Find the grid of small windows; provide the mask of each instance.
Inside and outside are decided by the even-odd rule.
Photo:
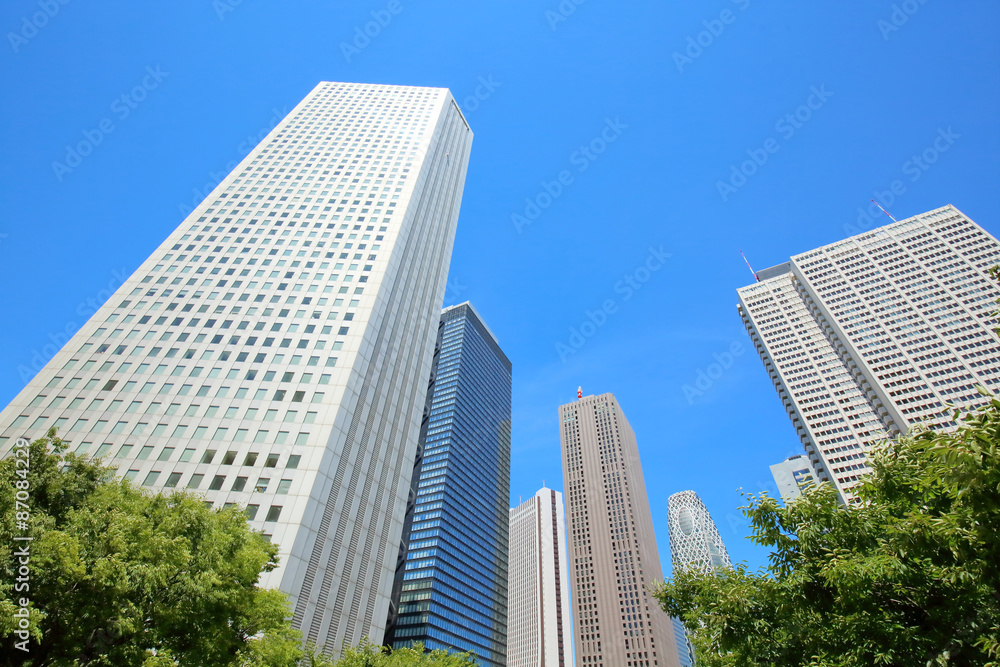
[[[793,257],[786,273],[739,290],[744,321],[820,476],[831,475],[845,497],[867,469],[866,452],[884,438],[917,423],[940,429],[954,428],[949,406],[975,407],[984,401],[975,386],[1000,386],[1000,346],[990,332],[992,304],[1000,293],[984,272],[1000,261],[1000,244],[953,207],[949,206]]]
[[[555,607],[557,663],[559,667],[566,667],[567,634],[564,630],[564,623],[570,619],[568,590],[564,590],[563,576],[568,574],[568,568],[564,563],[565,553],[561,551],[564,540],[565,530],[564,522],[565,511],[560,493],[552,490],[547,497],[548,511],[548,520],[551,526],[551,551],[546,553],[546,557],[550,560],[552,568],[551,572],[554,588],[554,595],[545,601],[546,608]],[[544,487],[539,493],[539,496],[545,491]],[[541,528],[544,532],[544,520]]]
[[[744,321],[818,474],[822,480],[832,480],[845,497],[850,497],[850,490],[868,469],[866,452],[887,435],[893,424],[880,420],[877,404],[869,400],[822,325],[822,320],[813,316],[794,273],[788,272],[741,290]]]
[[[952,207],[882,228],[812,253],[802,269],[816,295],[827,305],[845,337],[851,342],[908,424],[922,423],[932,428],[954,428],[946,403],[966,407],[983,403],[975,388],[979,383],[988,386],[1000,383],[1000,368],[986,360],[1000,352],[989,330],[989,305],[997,293],[980,267],[1000,261],[1000,245]]]
[[[63,349],[72,357],[51,372],[29,403],[0,430],[0,453],[9,447],[12,434],[36,437],[55,426],[74,451],[119,462],[124,476],[151,488],[196,488],[219,502],[248,504],[266,492],[266,511],[255,518],[265,523],[278,520],[283,506],[270,499],[290,492],[305,445],[314,444],[318,426],[328,422],[333,388],[343,381],[341,358],[357,349],[356,323],[364,322],[372,300],[365,287],[379,280],[388,260],[382,248],[392,241],[431,130],[430,121],[445,92],[433,89],[324,84],[293,111],[196,209]],[[252,470],[264,466],[286,470],[273,476]]]
[[[542,598],[544,591],[540,575],[542,570],[540,537],[539,533],[541,505],[540,497],[535,496],[515,508],[510,509],[509,530],[510,558],[508,578],[507,667],[535,667],[543,662],[542,643],[543,619],[539,616],[542,612]]]
[[[578,660],[590,664],[598,664],[600,644],[600,628],[597,616],[597,595],[591,531],[591,518],[588,507],[584,468],[585,457],[580,436],[580,415],[574,404],[561,408],[561,435],[568,520],[568,537],[574,559],[570,569],[573,589],[574,621]]]
[[[650,557],[637,512],[649,512],[645,498],[640,504],[632,477],[642,472],[631,469],[637,456],[623,437],[623,418],[612,395],[585,398],[560,408],[562,448],[571,552],[570,572],[573,586],[574,626],[578,665],[607,665],[612,656],[619,656],[630,666],[658,665],[657,648],[651,618],[659,610],[646,589],[653,577],[643,559]],[[581,421],[587,421],[587,430],[593,430],[593,437],[581,438]]]
[[[294,613],[307,641],[336,647],[381,634],[392,581],[385,578],[385,558],[400,526],[392,518],[406,498],[396,481],[415,439],[415,387],[431,358],[433,333],[430,317],[451,251],[472,135],[447,89],[320,83],[206,198],[0,415],[0,455],[13,435],[35,437],[55,425],[74,447],[113,460],[121,475],[153,489],[193,489],[216,507],[243,506],[254,526],[279,545],[284,566],[264,576],[266,585],[279,586],[297,600]],[[341,485],[349,486],[347,510],[333,512]],[[384,464],[382,473],[364,469],[358,451],[371,452],[371,465]],[[265,462],[278,456],[273,470]]]

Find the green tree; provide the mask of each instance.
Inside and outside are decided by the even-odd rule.
[[[0,461],[0,632],[3,643],[0,665],[190,665],[195,666],[239,664],[243,660],[271,660],[258,665],[295,664],[299,639],[289,626],[287,601],[282,592],[257,588],[258,576],[277,566],[277,548],[260,534],[250,530],[240,509],[214,510],[196,497],[182,493],[155,496],[114,478],[113,469],[66,452],[66,445],[52,433],[28,446],[28,471],[19,473],[16,456]],[[13,552],[24,545],[13,537],[30,535],[30,590],[15,591],[17,567]],[[13,646],[20,640],[15,613],[23,596],[30,600],[29,653]],[[28,489],[31,523],[27,533],[18,528],[15,518],[17,483]]]
[[[440,649],[427,652],[421,643],[415,642],[413,648],[401,648],[392,650],[364,641],[359,646],[346,649],[342,658],[334,664],[334,667],[475,667],[477,663],[471,653],[450,653]]]
[[[415,642],[413,647],[394,649],[374,644],[365,639],[356,647],[345,647],[343,655],[338,661],[330,658],[311,646],[300,649],[298,632],[289,628],[283,633],[273,633],[266,637],[251,642],[252,647],[239,667],[475,667],[477,663],[472,653],[450,653],[444,650],[426,651],[420,642]]]
[[[843,507],[832,487],[824,483],[786,506],[765,495],[748,496],[749,505],[743,509],[752,524],[752,540],[772,549],[767,569],[753,574],[743,566],[713,574],[679,573],[655,592],[666,612],[683,619],[692,636],[701,666],[806,666],[827,667],[999,665],[1000,657],[1000,400],[993,396],[986,407],[955,417],[960,429],[950,433],[922,431],[886,444],[871,459],[873,470],[855,490],[860,501]]]

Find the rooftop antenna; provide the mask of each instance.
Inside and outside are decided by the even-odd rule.
[[[578,386],[577,395],[578,400],[582,399],[582,386]]]
[[[739,251],[744,260],[748,268],[754,276],[756,282],[760,282],[756,272],[752,268],[750,264],[742,250]]]
[[[878,208],[894,222],[899,222],[889,213],[877,202],[873,199],[872,198],[872,203],[875,203]]]

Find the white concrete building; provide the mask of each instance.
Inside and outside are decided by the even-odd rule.
[[[0,454],[5,454],[18,436],[37,438],[54,425],[75,451],[104,458],[124,476],[154,491],[184,489],[199,493],[216,506],[247,505],[251,524],[280,545],[280,567],[262,578],[262,585],[286,590],[303,637],[338,652],[343,642],[382,641],[427,383],[473,134],[447,89],[323,82],[310,92],[171,234],[0,414]]]
[[[510,540],[508,568],[507,667],[573,667],[573,643],[571,634],[569,584],[563,497],[560,492],[543,487],[531,498],[510,511]]]
[[[803,491],[816,483],[816,476],[808,457],[803,454],[799,454],[789,457],[780,463],[771,465],[770,469],[782,500],[787,503],[799,497]]]
[[[1000,290],[986,272],[1000,261],[1000,242],[952,206],[947,206],[792,257],[789,262],[757,273],[759,282],[738,290],[740,314],[820,480],[832,482],[846,500],[861,476],[868,472],[867,454],[879,441],[920,424],[933,429],[952,429],[951,406],[971,407],[987,401],[976,389],[979,384],[994,392],[1000,387],[1000,343],[991,329],[996,324],[992,316]]]

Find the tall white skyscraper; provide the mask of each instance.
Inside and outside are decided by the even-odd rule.
[[[975,388],[980,384],[995,392],[1000,386],[1000,343],[991,329],[996,324],[991,315],[1000,291],[986,271],[1000,262],[1000,243],[951,205],[791,257],[789,262],[758,273],[758,283],[738,289],[740,314],[821,482],[830,480],[846,500],[852,497],[850,490],[868,470],[867,454],[879,441],[921,424],[934,429],[954,429],[949,405],[972,407],[986,402]]]
[[[570,618],[569,582],[563,497],[560,492],[543,487],[531,498],[510,511],[510,540],[508,570],[507,667],[574,667]]]
[[[216,506],[247,505],[250,522],[280,545],[280,568],[262,578],[262,586],[279,587],[290,595],[295,621],[306,639],[336,651],[365,637],[382,641],[426,389],[473,133],[446,89],[322,82],[310,92],[183,222],[51,360],[0,415],[0,453],[6,453],[17,436],[38,437],[54,425],[75,451],[105,458],[125,477],[153,490],[184,488],[201,493]]]

